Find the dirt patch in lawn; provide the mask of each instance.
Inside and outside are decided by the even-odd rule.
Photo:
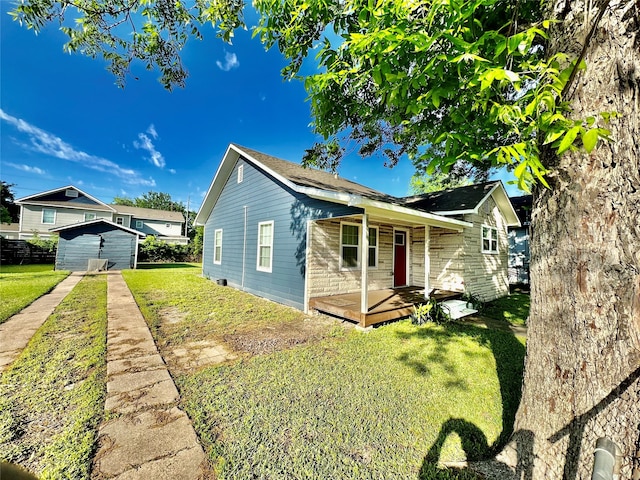
[[[334,319],[321,315],[310,317],[305,317],[304,320],[277,324],[260,329],[223,335],[224,340],[234,351],[251,355],[261,355],[321,340],[326,337],[332,332],[332,328],[340,327],[341,323]]]
[[[238,326],[229,332],[214,332],[207,328],[191,326],[192,332],[181,341],[174,343],[159,344],[163,358],[174,373],[189,372],[209,366],[232,361],[240,357],[268,354],[277,351],[321,340],[331,335],[341,333],[343,329],[353,327],[348,323],[343,323],[333,318],[322,315],[315,315],[294,320],[281,322],[266,326],[247,322]],[[160,310],[160,329],[169,331],[180,327],[186,319],[186,315],[178,309],[170,307]]]

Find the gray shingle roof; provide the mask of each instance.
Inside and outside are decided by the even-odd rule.
[[[299,164],[277,158],[233,143],[234,146],[243,151],[269,169],[293,183],[300,186],[307,187],[316,188],[329,191],[353,194],[372,199],[392,203],[398,203],[399,199],[390,195],[385,194],[360,184],[351,181],[326,171],[313,168],[305,168]]]
[[[500,183],[499,181],[492,181],[460,187],[447,189],[446,190],[410,197],[403,199],[405,206],[433,213],[443,212],[466,211],[475,209],[478,204],[489,194],[496,185]]]

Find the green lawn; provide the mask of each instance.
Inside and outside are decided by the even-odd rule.
[[[97,429],[102,418],[106,391],[106,275],[85,277],[56,309],[34,336],[20,356],[0,377],[0,459],[22,465],[38,475],[42,479],[90,479],[91,458],[96,449]]]
[[[402,320],[364,334],[331,321],[312,340],[259,355],[240,351],[237,361],[196,371],[172,372],[181,392],[182,401],[206,449],[217,478],[342,478],[346,479],[401,478],[437,479],[476,478],[470,472],[452,472],[439,468],[437,463],[463,459],[488,457],[500,447],[511,432],[520,394],[525,342],[509,333],[459,324],[416,326]],[[269,332],[295,329],[307,322],[322,323],[322,317],[307,319],[302,313],[200,278],[198,268],[184,268],[122,272],[150,324],[162,352],[198,339],[225,340],[233,346],[234,335],[256,340],[271,338]],[[173,322],[161,321],[169,314]]]
[[[530,303],[530,295],[527,293],[514,292],[509,295],[485,304],[482,309],[481,315],[498,320],[504,320],[512,325],[525,326],[529,315]]]
[[[60,282],[69,275],[69,271],[53,271],[53,265],[1,265],[0,270],[0,324],[30,304],[39,297],[50,291]]]

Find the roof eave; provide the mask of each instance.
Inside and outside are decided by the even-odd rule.
[[[380,201],[366,198],[361,196],[341,193],[305,187],[298,187],[297,191],[313,198],[342,204],[350,206],[363,208],[364,210],[378,214],[382,214],[391,220],[398,220],[407,221],[422,225],[428,225],[461,231],[465,228],[474,226],[471,223],[463,221],[448,218],[438,215]]]
[[[103,219],[96,219],[88,221],[70,224],[64,226],[56,227],[49,229],[50,232],[58,232],[66,230],[69,230],[94,224],[104,223],[115,227],[119,229],[136,235],[143,238],[146,237],[146,234],[130,228],[119,225],[113,222]]]

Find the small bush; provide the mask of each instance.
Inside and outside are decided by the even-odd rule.
[[[169,244],[162,240],[158,240],[154,235],[148,235],[140,245],[139,256],[139,260],[143,262],[184,262],[190,260],[190,250],[189,245]]]
[[[431,299],[426,303],[418,305],[413,307],[414,311],[411,316],[411,320],[414,325],[423,325],[429,322],[440,324],[450,321],[450,317],[435,299]]]

